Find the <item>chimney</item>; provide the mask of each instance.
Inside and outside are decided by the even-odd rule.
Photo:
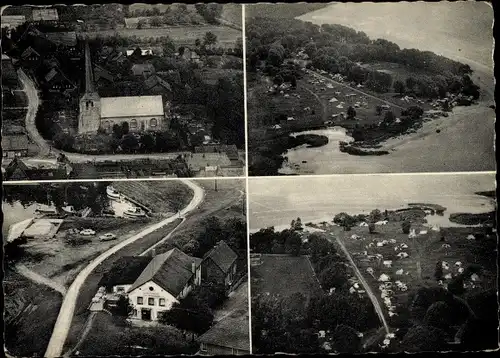
[[[196,273],[196,265],[194,261],[193,261],[191,266],[192,268],[192,272],[193,274]]]
[[[151,251],[151,257],[153,257],[153,259],[156,255],[156,250],[154,247]]]

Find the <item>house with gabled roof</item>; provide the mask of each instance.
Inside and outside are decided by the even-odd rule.
[[[221,240],[210,250],[204,255],[202,265],[202,279],[213,281],[223,284],[229,289],[232,284],[236,274],[236,266],[238,255],[227,245],[225,241]]]
[[[172,90],[172,89],[169,83],[157,75],[153,75],[149,77],[144,81],[145,89],[148,91],[153,94],[171,94]]]
[[[250,345],[249,320],[247,315],[238,317],[231,316],[224,318],[213,326],[196,340],[200,343],[200,349],[198,354],[203,356],[214,355],[250,355]]]
[[[147,320],[157,320],[163,311],[167,311],[176,303],[185,298],[194,287],[201,284],[201,259],[189,256],[177,248],[175,248],[162,254],[156,255],[133,283],[127,291],[129,300],[133,308],[132,318]]]

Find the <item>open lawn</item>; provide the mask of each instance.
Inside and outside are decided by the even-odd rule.
[[[402,233],[401,222],[390,222],[386,225],[376,225],[376,233],[370,234],[367,227],[354,227],[348,232],[337,226],[330,226],[326,228],[328,239],[339,238],[343,242],[351,254],[355,262],[375,293],[380,294],[378,278],[382,274],[388,275],[392,283],[398,280],[408,285],[408,291],[403,292],[394,287],[394,295],[390,298],[400,313],[408,310],[408,293],[422,287],[437,286],[434,276],[437,261],[446,261],[449,265],[449,270],[444,270],[444,275],[450,273],[454,278],[458,273],[458,267],[454,264],[459,261],[465,269],[469,264],[477,264],[483,267],[480,283],[476,283],[476,287],[467,290],[477,290],[494,287],[496,271],[495,249],[496,243],[493,237],[472,241],[466,239],[470,233],[483,238],[486,230],[480,227],[441,228],[441,232],[433,231],[420,220],[415,220],[412,226],[416,231],[417,237],[413,239]],[[396,240],[395,244],[388,243],[382,247],[377,247],[376,242]],[[400,259],[396,256],[400,252],[406,252],[410,257]],[[386,260],[392,260],[392,268],[385,267],[382,262]],[[395,247],[401,244],[406,244],[409,248],[396,251]],[[389,325],[396,323],[397,315],[392,319],[387,315]],[[361,240],[355,240],[350,237],[355,234],[360,236]],[[374,270],[373,276],[366,271],[369,266]],[[403,275],[397,275],[396,271],[403,269]],[[375,258],[377,254],[383,255],[382,259]],[[383,300],[377,296],[384,308]],[[443,235],[446,241],[440,240]],[[422,230],[428,232],[419,234]],[[443,246],[444,243],[451,247]],[[372,247],[368,246],[373,243]]]
[[[320,285],[316,277],[311,264],[307,256],[299,256],[262,254],[261,259],[261,264],[251,267],[251,283],[252,295],[267,294],[273,295],[275,294],[283,296],[291,295],[297,292],[304,294],[311,293],[317,293],[321,291]]]
[[[79,294],[74,317],[65,345],[65,350],[73,348],[76,344],[85,325],[86,320],[89,315],[88,307],[98,288],[98,285],[104,273],[109,271],[110,268],[117,259],[124,256],[137,256],[162,239],[180,223],[182,219],[179,219],[149,234],[118,251],[103,262],[89,275]]]
[[[181,182],[175,181],[157,181],[153,182],[141,181],[120,181],[112,183],[113,187],[119,192],[149,208],[154,213],[175,213],[180,209],[186,206],[192,198],[193,194],[192,190],[186,185]]]
[[[78,33],[80,37],[86,37],[90,38],[101,37],[108,37],[116,35],[127,37],[131,37],[136,36],[140,41],[145,39],[168,36],[177,44],[182,45],[194,44],[196,39],[202,39],[207,32],[212,32],[217,38],[217,42],[216,46],[223,46],[234,47],[237,39],[242,37],[242,32],[229,27],[213,25],[208,25],[194,26],[175,26],[158,28],[142,29],[121,29]]]
[[[10,270],[6,270],[4,279],[5,329],[5,344],[6,352],[13,356],[43,356],[59,311],[62,300],[61,294],[45,286],[36,284],[20,275]]]

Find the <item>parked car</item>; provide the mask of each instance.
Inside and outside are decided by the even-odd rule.
[[[115,240],[117,237],[113,234],[111,233],[107,233],[103,235],[98,238],[102,241],[108,241]]]
[[[91,236],[96,234],[96,232],[94,230],[90,229],[84,229],[80,231],[80,234],[86,236]]]

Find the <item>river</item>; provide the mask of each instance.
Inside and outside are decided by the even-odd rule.
[[[494,209],[496,203],[490,198],[476,195],[475,192],[495,189],[495,175],[488,173],[473,173],[469,174],[432,174],[364,175],[338,175],[327,177],[297,177],[249,178],[250,229],[254,231],[264,227],[274,226],[280,228],[288,226],[293,219],[300,217],[303,222],[331,221],[335,214],[342,212],[353,214],[367,214],[374,209],[387,210],[407,207],[407,204],[418,202],[438,204],[447,207],[444,217],[435,215],[428,218],[429,223],[444,226],[456,226],[448,220],[450,214],[459,212],[476,213],[488,212]]]
[[[492,103],[494,88],[492,54],[493,38],[492,33],[493,11],[486,3],[470,2],[438,2],[434,3],[414,2],[393,3],[335,3],[319,10],[303,15],[299,19],[317,24],[336,23],[348,26],[364,32],[372,38],[384,38],[394,42],[403,48],[414,48],[431,51],[469,64],[475,72],[474,78],[480,85],[483,92],[480,104],[467,107],[457,107],[446,120],[437,120],[425,123],[423,128],[415,133],[383,143],[391,153],[383,156],[355,156],[341,153],[338,147],[339,140],[350,140],[343,131],[334,129],[306,132],[328,136],[330,143],[323,147],[309,148],[302,146],[291,150],[286,154],[289,164],[280,169],[281,174],[340,174],[404,172],[428,172],[495,171],[494,134],[495,111],[487,107]]]

